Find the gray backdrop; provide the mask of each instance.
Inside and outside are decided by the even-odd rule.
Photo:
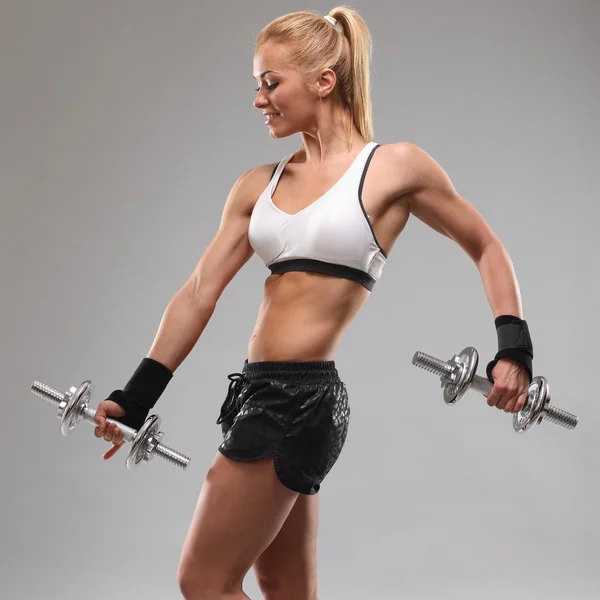
[[[413,141],[431,153],[449,173],[460,192],[483,213],[513,257],[535,346],[535,371],[548,377],[555,403],[580,415],[575,432],[545,424],[521,437],[513,432],[510,417],[491,408],[474,392],[450,409],[443,404],[438,378],[410,365],[416,349],[447,358],[471,344],[486,363],[495,352],[496,333],[477,269],[461,249],[414,218],[409,221],[370,300],[347,333],[335,359],[352,395],[353,418],[345,452],[322,487],[319,559],[321,599],[592,599],[599,590],[598,435],[600,412],[593,376],[597,367],[598,299],[598,174],[600,11],[598,0],[418,1],[361,0],[353,4],[367,20],[374,38],[373,99],[377,142]],[[224,199],[237,176],[252,166],[280,159],[299,146],[299,138],[272,141],[253,102],[252,55],[254,37],[269,20],[292,10],[311,9],[325,15],[335,4],[317,1],[220,2],[136,0],[2,0],[0,5],[1,361],[3,392],[0,597],[15,599],[179,598],[176,573],[181,547],[204,475],[221,439],[215,420],[227,388],[226,374],[241,368],[268,271],[255,255],[226,290],[202,339],[179,370],[158,406],[168,443],[193,457],[185,473],[157,461],[127,472],[122,451],[108,463],[100,459],[107,446],[85,423],[64,439],[53,407],[28,392],[35,378],[62,389],[92,378],[96,388],[93,405],[125,383],[151,344],[166,304],[187,278],[218,226]],[[252,572],[244,587],[253,600],[259,596]]]

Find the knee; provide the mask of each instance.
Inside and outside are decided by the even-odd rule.
[[[200,578],[184,565],[180,564],[177,575],[178,586],[182,596],[186,600],[199,600],[207,597],[206,594],[207,590],[203,588]]]
[[[188,577],[179,577],[178,580],[179,589],[182,597],[186,600],[221,600],[225,597],[230,597],[231,595],[218,589],[208,586],[204,584],[196,578]]]
[[[286,586],[279,581],[268,578],[257,576],[257,582],[263,596],[264,600],[282,600],[285,596]]]
[[[177,583],[182,596],[186,600],[222,600],[222,598],[248,598],[242,592],[242,581],[235,577],[219,573],[217,569],[211,568],[204,568],[197,563],[181,561],[177,574]]]
[[[226,589],[215,580],[214,577],[210,577],[208,573],[204,573],[202,569],[192,568],[182,563],[179,567],[177,576],[178,586],[182,597],[186,600],[221,600],[226,594],[232,590]]]
[[[257,574],[257,582],[265,600],[318,600],[316,585],[309,585],[305,580],[292,580],[287,578],[277,577],[269,577]]]

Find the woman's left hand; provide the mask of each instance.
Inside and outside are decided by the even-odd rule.
[[[515,412],[519,412],[523,407],[527,399],[529,384],[529,377],[527,371],[524,366],[520,363],[507,358],[504,358],[499,360],[492,371],[492,376],[494,380],[493,387],[487,398],[488,405],[492,407],[496,406],[499,410],[503,410],[508,413]]]

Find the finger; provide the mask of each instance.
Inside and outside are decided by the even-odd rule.
[[[110,459],[115,454],[116,454],[123,444],[124,443],[120,443],[122,444],[114,445],[103,455],[103,459],[106,460]]]
[[[493,388],[492,391],[488,397],[488,404],[493,407],[502,408],[506,401],[506,389],[503,384],[496,383]]]
[[[113,439],[113,443],[118,444],[122,444],[123,442],[123,434],[121,429],[117,426],[115,426],[114,434]]]
[[[98,407],[95,414],[93,419],[97,426],[94,431],[96,437],[103,437],[106,425],[106,411]]]
[[[121,445],[114,445],[103,455],[104,460],[107,460],[111,458],[120,449]]]
[[[511,398],[511,391],[506,384],[498,384],[497,389],[498,399],[496,403],[496,408],[500,410],[504,410],[507,403]]]
[[[116,432],[118,428],[116,424],[111,424],[111,440],[110,440],[114,445],[116,442],[117,434]]]
[[[503,394],[496,405],[497,409],[502,410],[504,410],[505,407],[510,397],[510,395],[509,397],[505,391]]]
[[[518,395],[511,395],[507,401],[505,405],[503,410],[507,413],[515,412],[514,411],[514,409],[518,399]]]
[[[108,423],[106,429],[104,436],[104,439],[108,442],[112,442],[114,438],[114,430],[116,426],[112,423]]]
[[[97,438],[101,438],[105,435],[106,429],[106,424],[104,421],[103,423],[99,425],[94,429],[94,433]]]
[[[491,407],[497,406],[496,405],[500,396],[497,386],[494,385],[494,386],[490,392],[487,397],[487,404]]]
[[[95,413],[93,420],[99,425],[104,423],[107,416],[106,410],[102,408],[98,407]]]
[[[527,401],[528,395],[528,391],[526,391],[518,397],[515,408],[515,412],[519,412],[523,410]]]

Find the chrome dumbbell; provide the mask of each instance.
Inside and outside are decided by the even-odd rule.
[[[132,444],[126,459],[126,465],[128,469],[133,469],[143,462],[147,462],[156,455],[179,468],[184,469],[189,465],[190,458],[161,444],[163,432],[159,431],[161,421],[159,416],[150,414],[138,431],[109,418],[105,420],[109,423],[115,423],[123,433],[123,439]],[[85,381],[77,388],[71,387],[68,392],[63,393],[39,381],[35,381],[31,387],[31,393],[46,400],[58,408],[58,417],[61,421],[61,433],[65,436],[74,429],[81,420],[96,426],[94,419],[96,411],[89,406],[93,388],[90,381]]]
[[[492,382],[486,378],[476,375],[479,357],[476,349],[472,347],[467,347],[459,354],[446,361],[441,360],[418,351],[413,355],[412,364],[440,376],[444,401],[450,405],[456,403],[470,387],[487,397],[493,387]],[[518,433],[524,433],[543,420],[543,418],[569,429],[575,429],[579,418],[550,404],[550,395],[548,382],[544,377],[536,376],[531,381],[526,402],[522,410],[513,414],[513,428]]]

